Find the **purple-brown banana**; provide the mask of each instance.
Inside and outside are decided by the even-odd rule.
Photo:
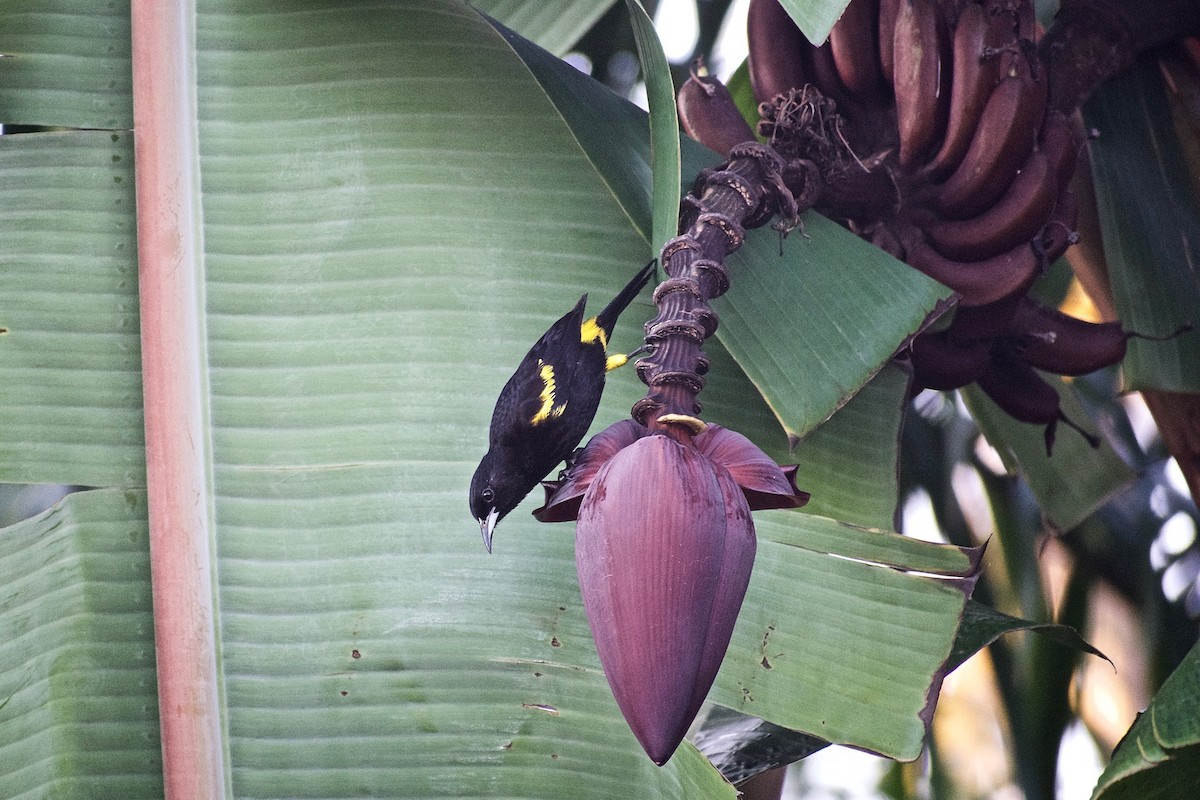
[[[889,85],[894,84],[894,31],[901,0],[879,0],[878,51],[880,70],[884,80]]]
[[[989,97],[967,151],[957,168],[938,189],[935,200],[939,212],[950,218],[968,218],[977,215],[997,200],[1012,182],[1033,146],[1044,115],[1046,98],[1046,82],[1034,55],[1027,54],[1023,48],[1006,59],[1010,66]]]
[[[1046,426],[1044,434],[1047,456],[1051,456],[1057,424],[1061,420],[1077,430],[1094,447],[1099,447],[1099,439],[1085,431],[1065,416],[1061,410],[1061,402],[1057,390],[1028,364],[1009,357],[993,357],[978,381],[979,386],[1002,410],[1019,421]]]
[[[1043,306],[1027,296],[1018,308],[1011,324],[1013,353],[1021,360],[1035,368],[1061,375],[1074,376],[1086,374],[1121,361],[1124,357],[1129,336],[1118,322],[1094,323],[1070,316],[1056,309]]]
[[[990,342],[981,340],[971,341],[960,340],[947,331],[921,334],[914,338],[911,345],[911,362],[914,370],[913,386],[944,391],[960,388],[976,381],[987,367],[990,361]]]
[[[829,38],[829,44],[833,60],[842,83],[850,93],[865,101],[877,99],[886,92],[878,58],[879,0],[852,0],[831,30]]]
[[[969,2],[960,14],[953,34],[951,92],[946,135],[936,155],[927,167],[928,174],[935,180],[944,179],[961,161],[969,146],[981,113],[1000,77],[1000,61],[998,49],[1004,42],[1005,25],[1001,16],[990,14],[979,2]]]
[[[682,127],[688,135],[722,155],[727,155],[735,145],[756,140],[754,133],[744,118],[726,87],[713,76],[701,76],[694,69],[677,94],[677,106]]]
[[[1034,242],[1035,251],[1040,251],[1043,262],[1043,268],[1047,268],[1061,257],[1071,245],[1079,239],[1075,227],[1079,209],[1077,197],[1069,188],[1063,188],[1059,193],[1051,216]]]
[[[1022,290],[987,304],[965,307],[960,305],[956,310],[950,329],[955,337],[963,341],[985,340],[990,344],[992,340],[1008,332],[1017,308],[1025,295]]]
[[[947,41],[946,27],[940,9],[935,0],[900,0],[895,24],[893,54],[894,64],[893,79],[899,141],[899,158],[901,166],[911,168],[918,164],[920,158],[937,145],[944,131],[948,110],[949,92],[944,90],[943,83],[949,76],[949,70],[943,64]]]
[[[747,33],[749,48],[749,68],[752,87],[756,100],[761,103],[770,101],[774,96],[785,93],[788,89],[801,87],[807,82],[803,55],[809,44],[789,15],[776,0],[751,0],[748,10]]]
[[[1075,121],[1060,112],[1051,110],[1047,113],[1043,122],[1038,141],[1038,149],[1045,153],[1054,171],[1054,180],[1059,187],[1065,187],[1075,172],[1081,144]]]
[[[965,262],[947,258],[926,242],[923,232],[915,226],[905,226],[898,232],[907,263],[962,295],[959,305],[968,307],[986,305],[1027,290],[1041,272],[1039,260],[1030,245],[1025,242],[1004,253],[977,261]]]
[[[947,257],[968,261],[978,261],[1009,250],[1022,243],[1027,243],[1041,231],[1054,208],[1058,187],[1045,153],[1034,151],[1029,157],[1025,165],[999,200],[978,216],[965,220],[938,221],[929,225],[926,230],[935,247]]]

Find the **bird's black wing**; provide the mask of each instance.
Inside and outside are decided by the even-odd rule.
[[[565,410],[555,414],[555,409],[570,401],[569,391],[581,348],[580,332],[587,296],[583,295],[574,308],[554,323],[531,348],[501,391],[492,416],[489,439],[491,445],[512,444],[519,440],[528,440],[530,431],[544,426],[546,422],[560,418]]]

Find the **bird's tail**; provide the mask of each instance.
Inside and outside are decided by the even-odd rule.
[[[657,259],[653,259],[638,272],[630,281],[595,318],[596,324],[604,333],[606,337],[610,336],[620,315],[648,282],[655,271],[657,266]]]

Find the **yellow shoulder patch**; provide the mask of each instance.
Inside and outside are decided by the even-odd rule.
[[[556,383],[553,366],[539,359],[539,376],[543,385],[539,398],[541,404],[537,411],[530,419],[531,425],[537,425],[549,419],[556,418],[562,415],[566,408],[566,402],[555,406],[555,399]]]
[[[607,334],[597,323],[597,317],[592,317],[582,323],[581,328],[581,342],[585,344],[593,343],[598,341],[605,350],[607,350]]]

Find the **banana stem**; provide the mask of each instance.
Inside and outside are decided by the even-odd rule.
[[[702,409],[696,398],[704,385],[709,363],[702,350],[703,341],[715,332],[719,318],[708,302],[728,290],[729,279],[724,260],[743,244],[745,228],[761,226],[778,213],[785,219],[793,221],[799,212],[793,192],[785,183],[785,174],[791,174],[787,162],[770,147],[756,143],[745,143],[732,148],[730,161],[714,170],[703,171],[683,204],[679,236],[667,242],[658,259],[669,277],[655,289],[654,297],[660,313],[645,326],[645,342],[652,355],[637,361],[637,374],[648,387],[647,395],[632,407],[632,417],[645,426],[673,428],[695,419]]]
[[[1200,4],[1193,0],[1063,0],[1053,24],[1039,43],[1038,47],[1043,63],[1049,67],[1050,92],[1049,107],[1066,113],[1072,113],[1104,80],[1130,66],[1138,53],[1186,36],[1200,34]]]

